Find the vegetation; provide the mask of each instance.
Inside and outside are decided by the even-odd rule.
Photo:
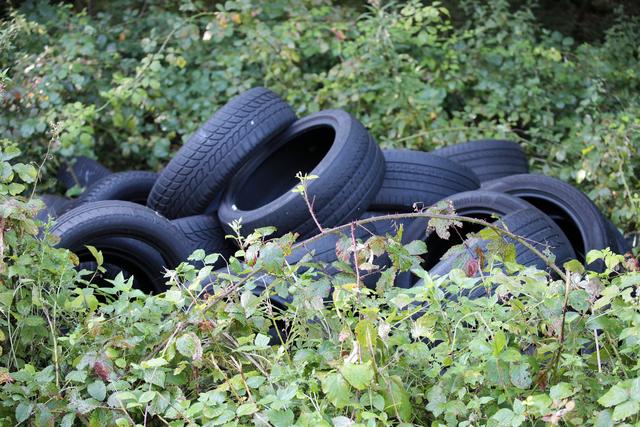
[[[564,278],[507,262],[507,272],[495,266],[511,252],[501,244],[492,245],[480,283],[459,270],[435,279],[419,267],[417,256],[428,248],[416,242],[402,247],[399,236],[374,237],[353,247],[346,238],[337,276],[324,275],[322,265],[308,262],[290,267],[284,259],[295,243],[292,235],[270,240],[268,228],[251,235],[202,299],[199,290],[210,276],[216,254],[193,253],[202,269],[186,264],[166,275],[170,291],[147,297],[119,276],[108,288],[89,283],[94,272],[76,272],[74,255],[52,247],[53,238],[32,219],[40,205],[32,196],[56,185],[52,172],[63,159],[80,154],[97,156],[115,169],[161,167],[189,134],[230,96],[261,83],[284,95],[301,115],[324,108],[345,108],[361,119],[382,145],[426,149],[476,137],[505,137],[518,139],[533,159],[533,168],[579,185],[621,226],[630,231],[640,223],[640,204],[637,154],[639,148],[640,22],[620,18],[601,44],[582,44],[540,27],[528,9],[511,10],[505,2],[465,2],[469,18],[462,26],[452,26],[445,8],[413,1],[396,5],[373,1],[363,10],[318,0],[260,2],[249,0],[229,1],[209,9],[197,1],[184,0],[174,7],[158,2],[114,2],[108,10],[77,14],[69,6],[27,3],[0,24],[0,74],[2,81],[0,192],[0,420],[7,425],[260,425],[512,425],[632,425],[640,421],[640,296],[640,273],[634,261],[607,251],[591,252],[589,259],[604,259],[608,268],[603,274],[588,273],[572,262]],[[382,274],[375,290],[363,288],[350,260],[354,250],[362,268],[372,256],[387,252],[395,266]],[[409,269],[425,279],[413,290],[391,287],[395,273]],[[284,308],[251,290],[266,284],[270,295],[294,300]],[[478,285],[493,291],[489,297],[470,300],[464,294]]]

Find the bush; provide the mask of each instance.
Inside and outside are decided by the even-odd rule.
[[[102,289],[90,282],[93,272],[74,270],[75,256],[65,250],[51,248],[52,237],[35,238],[39,230],[31,217],[39,205],[20,193],[36,178],[38,171],[22,164],[9,162],[19,151],[3,152],[0,215],[3,220],[3,262],[0,269],[0,308],[4,316],[0,331],[2,343],[0,378],[0,419],[5,425],[27,422],[35,426],[167,424],[172,426],[255,425],[291,426],[346,425],[530,425],[538,424],[601,425],[638,421],[640,376],[637,356],[640,346],[639,272],[624,272],[624,258],[607,250],[590,252],[589,259],[604,259],[608,268],[603,274],[586,273],[574,262],[566,266],[572,272],[566,281],[553,279],[545,272],[510,264],[505,273],[497,263],[514,249],[497,245],[486,257],[484,279],[469,278],[461,269],[439,279],[416,266],[417,256],[425,251],[424,243],[399,244],[400,236],[372,237],[355,249],[361,266],[374,254],[388,253],[394,266],[383,273],[374,291],[361,285],[350,262],[351,238],[345,235],[344,260],[334,263],[340,274],[327,276],[323,265],[305,260],[292,267],[284,261],[294,242],[292,234],[270,240],[269,229],[259,230],[242,242],[242,249],[228,261],[227,273],[210,276],[217,257],[197,250],[190,259],[204,264],[201,270],[185,263],[166,275],[171,290],[156,296],[145,295],[120,275]],[[423,279],[423,284],[408,290],[392,286],[394,274],[412,267]],[[464,295],[474,287],[486,287],[491,296],[472,300]],[[273,302],[283,298],[293,302],[285,307]],[[258,295],[252,290],[266,286],[266,291]],[[207,294],[199,290],[210,282]]]
[[[428,149],[473,138],[507,137],[520,141],[532,157],[533,169],[580,185],[616,223],[630,230],[638,225],[638,165],[632,161],[640,146],[638,91],[640,85],[638,45],[640,24],[636,18],[620,18],[600,45],[583,44],[541,27],[528,9],[512,11],[505,1],[467,3],[468,18],[460,28],[452,25],[446,9],[436,3],[426,6],[415,0],[407,3],[382,5],[376,0],[364,9],[317,0],[296,1],[294,8],[286,1],[259,3],[246,0],[225,2],[209,9],[197,2],[183,1],[178,8],[154,2],[117,2],[92,16],[73,12],[69,6],[28,3],[2,23],[0,59],[5,76],[4,112],[0,117],[0,135],[21,145],[27,160],[40,159],[46,148],[48,122],[60,123],[63,132],[53,150],[56,159],[81,154],[96,155],[115,169],[161,167],[186,138],[218,107],[235,94],[255,85],[266,85],[285,96],[303,115],[324,108],[345,108],[361,119],[383,146]]]

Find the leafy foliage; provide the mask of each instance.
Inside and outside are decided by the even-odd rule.
[[[618,224],[630,229],[638,223],[638,167],[633,161],[640,146],[640,110],[636,95],[640,87],[638,41],[640,25],[636,18],[620,18],[600,45],[578,44],[573,39],[542,28],[527,8],[514,11],[502,0],[484,6],[482,2],[465,2],[468,17],[460,27],[453,26],[446,9],[436,2],[427,6],[416,0],[399,4],[372,1],[363,9],[322,0],[257,2],[249,0],[228,1],[208,8],[199,2],[183,0],[178,8],[155,2],[109,2],[110,8],[92,16],[74,12],[67,6],[28,3],[0,26],[0,62],[6,86],[0,123],[0,135],[19,143],[29,160],[40,159],[46,148],[48,123],[61,123],[62,132],[54,151],[57,159],[79,154],[98,155],[116,169],[146,165],[158,169],[199,125],[230,97],[254,85],[265,85],[284,95],[302,115],[324,108],[345,108],[363,121],[382,145],[427,149],[475,138],[513,138],[528,150],[534,169],[580,185]]]
[[[120,275],[105,288],[91,283],[94,272],[73,270],[78,261],[69,251],[52,248],[46,229],[39,239],[37,224],[31,218],[39,202],[30,200],[28,188],[19,193],[14,181],[32,182],[34,172],[9,161],[20,153],[15,149],[2,151],[2,169],[16,172],[1,183],[4,261],[0,274],[0,341],[0,418],[5,425],[28,421],[32,425],[131,425],[157,422],[173,426],[216,425],[395,425],[403,422],[424,425],[525,425],[543,422],[590,426],[638,421],[640,327],[639,272],[624,271],[624,258],[607,250],[590,252],[588,260],[603,259],[608,269],[601,274],[585,273],[577,262],[570,263],[568,281],[555,280],[546,273],[511,263],[505,272],[500,252],[487,252],[481,281],[458,269],[444,277],[432,277],[419,266],[420,244],[401,245],[401,233],[357,241],[345,258],[335,263],[338,274],[327,277],[324,266],[307,258],[292,267],[284,260],[296,244],[292,234],[271,240],[269,227],[239,240],[241,247],[223,272],[211,273],[218,256],[196,251],[190,258],[204,267],[183,264],[166,275],[170,289],[161,295],[147,296]],[[363,286],[354,270],[354,258],[362,260],[388,252],[394,265],[382,273],[375,290]],[[423,280],[411,290],[391,286],[394,275],[409,268]],[[489,296],[469,300],[469,290],[484,286]]]

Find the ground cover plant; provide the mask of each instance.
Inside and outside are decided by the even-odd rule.
[[[160,167],[199,124],[230,97],[258,83],[274,88],[303,113],[335,105],[358,114],[382,146],[428,149],[476,137],[507,137],[519,141],[533,159],[532,168],[577,184],[625,231],[633,231],[640,220],[637,155],[640,139],[637,96],[639,22],[622,14],[601,43],[584,44],[542,28],[528,9],[512,9],[505,3],[466,2],[469,19],[455,27],[441,4],[370,2],[366,8],[320,1],[258,2],[246,0],[214,5],[185,1],[175,5],[123,2],[87,13],[60,4],[26,3],[3,20],[0,29],[1,114],[0,195],[0,417],[5,425],[368,425],[633,425],[640,420],[640,306],[638,261],[605,250],[592,252],[586,260],[602,259],[608,268],[601,274],[585,272],[576,262],[554,275],[514,264],[512,250],[497,237],[481,266],[469,262],[446,277],[432,277],[414,263],[427,248],[418,243],[401,245],[401,233],[353,242],[347,225],[335,276],[323,274],[323,265],[306,260],[292,267],[285,260],[296,240],[289,234],[274,240],[266,228],[240,240],[242,249],[226,261],[227,273],[210,278],[217,255],[196,251],[190,261],[165,275],[171,290],[148,297],[122,277],[105,287],[90,283],[95,272],[76,272],[74,254],[51,247],[54,239],[32,219],[41,204],[32,195],[56,186],[54,172],[61,161],[79,154],[99,157],[113,169]],[[394,264],[371,290],[360,283],[370,258],[387,252]],[[392,287],[394,274],[410,268],[425,279],[422,285],[411,289]],[[432,225],[441,232],[451,223],[451,211],[431,210]],[[493,290],[488,297],[471,300],[464,294],[476,286]],[[274,299],[251,292],[264,285]],[[468,276],[482,266],[483,280]],[[275,302],[284,297],[293,300],[286,308]],[[200,285],[213,281],[204,295]]]

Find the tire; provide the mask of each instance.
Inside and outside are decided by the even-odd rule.
[[[129,201],[138,204],[145,205],[148,196],[152,188],[158,177],[158,173],[143,171],[126,171],[122,172],[116,172],[102,178],[91,185],[76,199],[71,201],[65,210],[73,209],[81,205],[98,201],[109,200]]]
[[[609,220],[605,219],[607,226],[607,231],[609,236],[609,240],[611,244],[611,250],[618,254],[625,254],[631,250],[631,246],[629,242],[625,239],[623,235],[613,223]]]
[[[262,147],[256,154],[234,177],[220,205],[218,214],[224,228],[230,231],[229,222],[242,219],[243,234],[247,234],[259,227],[276,226],[278,236],[290,232],[296,232],[304,239],[316,234],[318,230],[302,196],[291,191],[299,182],[295,176],[298,171],[318,177],[308,183],[307,192],[313,203],[315,216],[323,227],[333,227],[358,218],[371,203],[381,186],[384,174],[384,158],[379,147],[361,123],[348,113],[340,110],[326,110],[311,115],[297,121],[292,125],[270,145]]]
[[[45,203],[45,207],[37,213],[35,219],[39,220],[46,223],[50,218],[56,219],[65,209],[69,202],[69,199],[61,196],[48,194],[44,194],[37,197]]]
[[[585,261],[586,253],[593,249],[602,249],[615,246],[610,240],[607,224],[602,214],[589,198],[571,185],[557,179],[541,175],[531,174],[520,174],[485,183],[484,188],[511,194],[527,201],[554,219],[570,240],[578,258],[581,262]],[[588,268],[599,272],[604,271],[605,264],[600,260],[588,265]]]
[[[450,159],[473,170],[481,182],[487,181],[516,174],[528,173],[528,160],[522,148],[515,142],[503,140],[476,140],[437,149],[431,152],[433,154]]]
[[[81,262],[94,260],[84,245],[92,245],[103,252],[105,263],[114,265],[132,274],[149,288],[161,293],[166,287],[163,277],[164,268],[174,268],[188,257],[189,252],[184,242],[185,238],[178,229],[167,220],[150,209],[131,202],[123,201],[99,201],[80,206],[60,216],[50,232],[59,237],[61,241],[55,246],[75,252]],[[143,248],[152,248],[150,252]]]
[[[111,171],[103,166],[98,162],[92,159],[82,156],[75,158],[72,164],[62,164],[57,175],[58,181],[62,183],[65,188],[69,189],[77,185],[81,187],[86,187],[111,173]]]
[[[209,119],[187,142],[177,153],[161,173],[148,198],[148,206],[171,219],[196,215],[204,213],[219,193],[223,192],[229,181],[236,172],[255,151],[271,144],[274,138],[295,121],[296,117],[291,107],[276,94],[264,88],[254,88],[232,99]]]
[[[555,256],[555,264],[561,267],[566,262],[577,257],[566,235],[552,219],[536,208],[521,209],[505,216],[500,222],[500,226],[519,236],[524,238],[542,253],[547,249]],[[536,267],[537,269],[550,271],[544,260],[522,244],[508,237],[503,237],[505,242],[514,244],[516,252],[516,260],[520,265]],[[441,276],[448,273],[460,260],[458,256],[442,260],[430,270],[430,274],[437,274]],[[482,241],[469,245],[471,251],[475,253],[477,247],[485,252],[488,241]]]
[[[502,217],[523,209],[529,209],[533,206],[521,199],[503,193],[481,190],[477,190],[457,194],[447,199],[452,203],[457,215],[470,217],[491,222],[498,217]],[[480,231],[483,226],[467,223],[463,223],[462,227],[450,228],[450,238],[446,240],[441,238],[434,232],[427,233],[427,220],[414,221],[406,231],[412,237],[418,236],[426,243],[428,252],[422,258],[422,267],[427,271],[433,268],[450,248],[461,243],[466,235]],[[414,276],[405,274],[395,283],[401,287],[410,287],[414,285],[416,280]]]
[[[385,161],[385,176],[381,187],[370,207],[372,210],[404,212],[411,212],[415,202],[420,206],[429,206],[445,198],[457,193],[474,190],[480,188],[480,181],[473,171],[448,159],[424,152],[405,150],[383,150]]]
[[[235,247],[229,240],[225,239],[225,232],[216,216],[208,215],[198,215],[194,216],[182,218],[171,221],[173,225],[181,231],[185,238],[185,242],[188,247],[190,252],[200,249],[204,250],[206,254],[210,254],[217,253],[228,259],[235,251]],[[213,267],[220,268],[224,266],[224,260],[219,260]]]

